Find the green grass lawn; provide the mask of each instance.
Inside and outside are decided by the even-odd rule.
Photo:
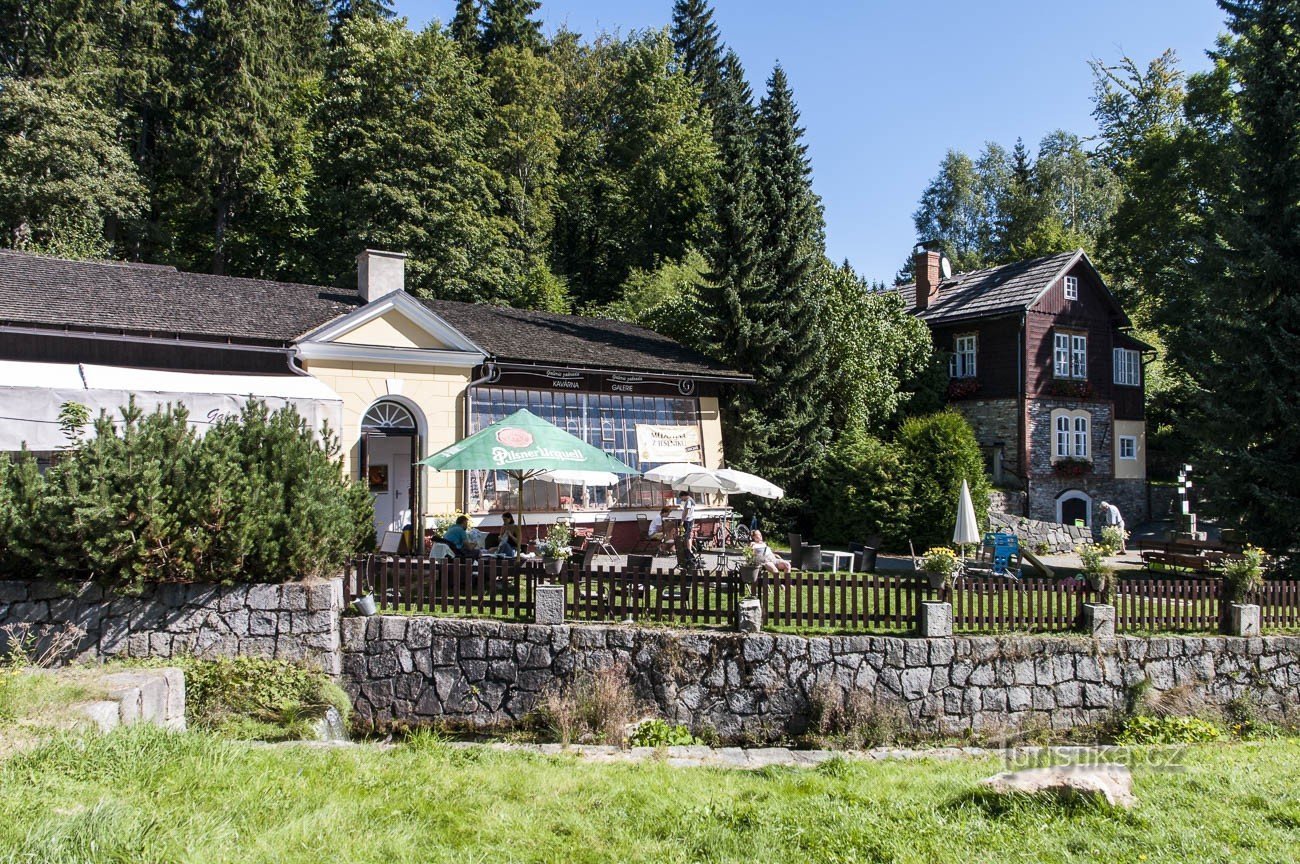
[[[330,749],[256,746],[194,733],[168,734],[137,727],[98,739],[65,735],[0,762],[0,862],[314,862],[642,862],[839,862],[1292,861],[1300,838],[1300,748],[1293,740],[1190,748],[1185,773],[1137,773],[1135,785],[1141,806],[1126,814],[1095,805],[1051,805],[1024,800],[998,801],[977,795],[976,781],[1000,769],[998,761],[830,763],[817,769],[767,769],[756,772],[671,767],[662,763],[596,765],[574,759],[432,745]]]

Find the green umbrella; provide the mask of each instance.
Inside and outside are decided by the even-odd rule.
[[[523,481],[550,470],[608,472],[619,474],[636,474],[640,472],[594,446],[521,408],[513,414],[419,461],[436,470],[502,470],[519,481],[521,505]]]

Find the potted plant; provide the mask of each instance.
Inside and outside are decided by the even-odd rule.
[[[1101,529],[1101,539],[1098,545],[1104,555],[1109,557],[1118,554],[1129,534],[1117,525],[1107,525]]]
[[[761,567],[758,560],[758,556],[753,546],[746,546],[742,549],[741,562],[738,571],[742,583],[748,586],[756,585],[758,578],[758,573]]]
[[[954,585],[959,565],[957,555],[953,550],[947,547],[932,547],[927,550],[922,558],[922,569],[927,577],[930,587],[948,589]]]
[[[1087,543],[1077,548],[1076,552],[1081,558],[1081,571],[1090,588],[1098,594],[1101,602],[1109,606],[1114,590],[1114,567],[1105,560],[1105,549],[1097,544]]]
[[[1234,603],[1244,603],[1251,593],[1259,589],[1263,583],[1263,576],[1265,553],[1261,548],[1247,544],[1239,556],[1227,557],[1218,568],[1223,578],[1227,599]]]
[[[567,561],[571,556],[572,531],[568,525],[561,523],[556,523],[549,528],[545,537],[537,546],[539,554],[542,555],[544,572],[550,576],[557,576],[562,573]]]

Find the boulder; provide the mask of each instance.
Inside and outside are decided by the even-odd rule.
[[[1128,808],[1137,804],[1133,794],[1131,773],[1126,766],[1112,763],[1093,765],[1064,765],[1000,773],[981,782],[982,787],[999,794],[1018,794],[1039,795],[1060,798],[1103,798],[1110,806]]]

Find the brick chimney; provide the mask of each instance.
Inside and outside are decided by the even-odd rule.
[[[916,310],[925,310],[938,299],[941,276],[941,252],[918,248],[913,256]]]
[[[367,303],[388,295],[404,291],[404,262],[407,255],[403,253],[366,249],[357,256],[357,268],[358,290],[363,300]]]

